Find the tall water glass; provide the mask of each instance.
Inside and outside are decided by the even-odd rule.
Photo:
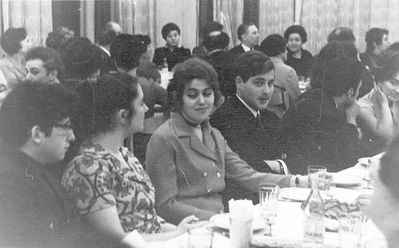
[[[324,190],[324,178],[326,174],[327,170],[327,168],[323,166],[314,165],[310,165],[309,167],[308,165],[308,178],[309,186],[311,187],[313,183],[319,184],[318,185],[319,190]]]
[[[279,186],[275,184],[268,183],[259,185],[259,193],[260,215],[261,217],[269,227],[269,233],[266,233],[266,235],[272,236],[272,225],[275,224],[277,216],[278,199],[279,193]]]

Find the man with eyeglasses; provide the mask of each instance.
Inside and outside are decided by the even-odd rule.
[[[19,84],[9,93],[0,109],[0,222],[2,226],[0,230],[0,247],[99,247],[111,245],[106,241],[99,239],[91,229],[78,219],[74,213],[72,205],[69,201],[66,193],[60,183],[60,179],[56,177],[49,171],[49,167],[63,159],[71,143],[75,139],[69,118],[74,111],[76,97],[59,84],[51,85],[43,83],[24,82]]]

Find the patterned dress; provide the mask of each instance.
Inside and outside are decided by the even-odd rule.
[[[160,225],[157,214],[155,210],[155,191],[148,175],[138,160],[125,148],[121,146],[120,151],[126,163],[123,163],[111,153],[100,146],[89,142],[82,147],[81,155],[77,156],[68,166],[62,178],[62,183],[81,215],[85,215],[114,206],[116,206],[121,224],[125,232],[129,232],[136,230],[142,233],[156,233],[160,231]]]

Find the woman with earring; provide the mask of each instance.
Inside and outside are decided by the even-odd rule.
[[[387,53],[383,59],[382,67],[376,73],[376,82],[374,89],[364,96],[358,101],[361,108],[361,113],[359,119],[359,126],[362,130],[363,138],[372,142],[376,152],[380,152],[391,138],[397,133],[399,121],[399,53],[390,51],[392,52]]]
[[[129,136],[143,129],[143,124],[145,113],[148,109],[143,100],[143,91],[135,79],[127,75],[117,74],[106,74],[101,76],[85,96],[93,96],[83,99],[82,107],[87,108],[90,117],[84,125],[84,141],[81,146],[80,154],[71,161],[63,175],[62,183],[78,210],[80,215],[94,228],[98,230],[104,235],[128,247],[146,247],[146,241],[166,240],[179,235],[198,225],[196,217],[191,215],[183,220],[177,227],[165,222],[157,214],[155,210],[155,193],[154,188],[146,172],[136,157],[123,146],[124,140]]]

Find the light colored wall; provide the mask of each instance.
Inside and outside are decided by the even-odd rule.
[[[157,47],[164,46],[165,42],[162,37],[161,32],[162,27],[167,23],[172,22],[176,23],[181,30],[181,34],[180,41],[181,45],[192,50],[196,45],[198,33],[198,0],[156,0],[155,13],[156,13],[155,30],[155,39],[156,43],[154,45]]]

